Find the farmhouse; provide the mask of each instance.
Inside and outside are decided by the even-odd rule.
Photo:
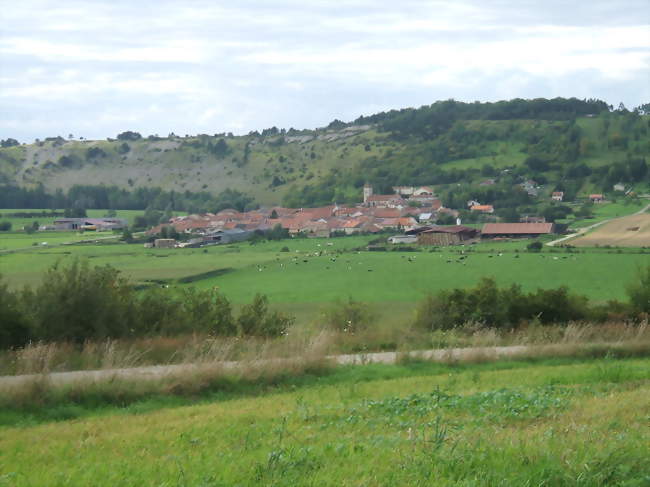
[[[436,227],[420,232],[417,236],[417,243],[421,245],[435,245],[439,246],[456,245],[475,239],[480,233],[477,229],[460,225],[446,227],[442,226]]]
[[[551,198],[554,201],[563,202],[564,192],[561,191],[557,191],[552,193]]]
[[[553,234],[555,227],[553,223],[488,223],[483,226],[482,233],[482,237],[487,238],[494,238],[498,237],[507,238],[525,238],[538,237],[541,235]]]

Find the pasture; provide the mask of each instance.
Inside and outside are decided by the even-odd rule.
[[[596,301],[624,297],[624,285],[632,279],[637,268],[650,263],[650,255],[638,251],[622,253],[603,249],[592,249],[577,253],[549,250],[538,253],[525,252],[526,241],[481,243],[473,246],[432,249],[423,248],[416,252],[395,251],[373,252],[364,249],[371,237],[363,236],[326,239],[296,239],[252,244],[248,242],[202,249],[146,249],[140,244],[130,244],[105,241],[54,247],[32,246],[46,238],[42,235],[7,234],[1,245],[25,250],[0,254],[0,267],[9,285],[13,288],[37,283],[45,270],[57,262],[66,263],[77,257],[87,259],[94,265],[113,265],[138,284],[161,282],[171,285],[193,285],[200,288],[217,287],[235,303],[247,302],[258,292],[268,295],[272,303],[296,306],[330,302],[350,298],[376,303],[414,303],[428,293],[448,288],[472,286],[483,277],[495,277],[499,285],[520,284],[525,291],[563,285]],[[76,234],[58,234],[62,240]],[[280,251],[286,246],[289,252]]]
[[[416,362],[392,366],[380,364],[339,368],[327,375],[306,377],[289,385],[272,387],[260,396],[218,394],[199,404],[187,405],[172,400],[152,399],[123,408],[107,407],[84,419],[36,424],[28,422],[0,429],[0,485],[26,486],[33,485],[152,485],[335,485],[646,485],[650,479],[650,437],[646,423],[650,410],[650,359],[554,359],[537,362],[503,362],[468,365],[450,365]]]
[[[633,215],[613,220],[600,226],[586,234],[568,242],[572,245],[579,247],[610,246],[623,247],[635,247],[650,246],[650,212],[638,215]]]

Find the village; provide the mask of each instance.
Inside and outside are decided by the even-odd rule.
[[[482,229],[462,225],[458,210],[445,208],[429,186],[394,186],[394,194],[375,194],[371,185],[366,184],[363,189],[363,202],[353,206],[332,205],[315,208],[294,208],[274,207],[242,212],[227,208],[219,212],[173,217],[167,222],[152,228],[146,233],[151,236],[164,236],[171,227],[176,234],[193,236],[185,241],[178,242],[173,238],[158,238],[145,245],[152,247],[198,247],[246,240],[256,233],[263,234],[280,227],[290,236],[319,237],[331,237],[358,234],[377,234],[387,232],[396,233],[386,239],[390,244],[453,245],[477,241],[481,238],[530,238],[555,233],[555,225],[538,218],[529,217],[518,223],[485,223]],[[490,214],[494,212],[494,207],[474,201],[468,201],[469,211]],[[438,225],[434,223],[444,217],[456,225]]]

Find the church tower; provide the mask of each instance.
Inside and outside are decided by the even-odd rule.
[[[363,188],[363,202],[367,204],[369,197],[373,195],[373,186],[368,183],[366,183]]]

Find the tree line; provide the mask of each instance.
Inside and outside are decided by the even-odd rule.
[[[41,209],[62,209],[66,208],[87,209],[142,210],[150,209],[157,210],[185,211],[191,213],[217,212],[227,208],[231,208],[241,211],[257,208],[254,198],[239,191],[227,189],[216,195],[208,192],[166,191],[159,187],[140,187],[130,190],[116,186],[92,185],[75,185],[66,191],[58,189],[53,193],[47,192],[42,184],[32,188],[25,188],[8,184],[0,185],[0,208]]]

